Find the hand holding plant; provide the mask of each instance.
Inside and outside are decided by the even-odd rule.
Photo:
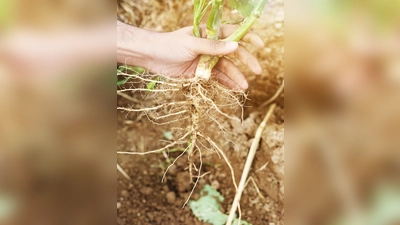
[[[132,49],[137,52],[136,55],[141,55],[135,57],[135,54],[119,55],[119,62],[143,67],[154,73],[160,73],[170,77],[187,76],[194,76],[201,55],[214,55],[216,56],[225,55],[231,58],[238,58],[241,62],[249,67],[255,74],[261,74],[261,68],[256,58],[242,45],[235,42],[226,42],[202,38],[198,38],[193,35],[193,27],[186,27],[173,32],[169,32],[161,33],[142,30],[123,24],[118,25],[134,32],[127,36],[136,36],[137,40],[133,39],[127,43],[123,43],[123,39],[118,45],[119,51],[122,46],[126,45],[126,49]],[[233,88],[246,89],[248,85],[244,76],[236,66],[226,57],[221,58],[212,71],[220,83],[228,87]],[[263,47],[263,43],[259,36],[253,33],[247,33],[241,40],[257,47]],[[232,25],[222,25],[218,38],[226,38],[236,30],[238,26]],[[201,36],[206,37],[206,26],[200,26]],[[145,48],[142,53],[137,51]]]

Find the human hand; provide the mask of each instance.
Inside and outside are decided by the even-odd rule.
[[[262,71],[257,59],[242,45],[235,42],[229,42],[210,40],[194,37],[193,32],[193,27],[186,27],[173,32],[157,33],[152,31],[148,36],[147,42],[149,47],[145,51],[146,56],[145,65],[137,65],[142,66],[154,73],[160,73],[171,77],[186,76],[193,76],[200,58],[200,54],[215,55],[222,55],[234,58],[238,58],[241,62],[249,67],[255,74],[260,74]],[[212,71],[220,83],[231,88],[247,89],[248,84],[244,76],[231,60],[225,57],[221,58]],[[243,42],[247,42],[257,47],[264,47],[263,42],[259,36],[253,33],[249,32],[242,39]],[[232,25],[221,25],[219,38],[225,38],[235,31],[238,26]],[[202,37],[205,37],[205,26],[201,26]]]

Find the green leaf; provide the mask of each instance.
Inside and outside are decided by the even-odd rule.
[[[223,202],[224,198],[217,190],[213,189],[210,185],[206,184],[200,192],[201,196],[198,200],[189,202],[189,206],[195,216],[201,221],[209,223],[213,225],[224,225],[228,219],[228,215],[224,214],[220,211],[220,207],[219,203]],[[246,221],[241,220],[241,225],[252,225]],[[238,220],[236,217],[233,222],[234,225],[238,225]]]
[[[130,66],[122,65],[118,67],[117,71],[117,75],[118,75],[124,72],[127,73],[129,71],[133,72],[134,75],[140,74],[146,71],[144,68],[139,67],[135,66]],[[122,80],[117,80],[117,86],[125,84],[131,77],[128,77]]]
[[[163,133],[163,136],[165,139],[170,141],[173,140],[173,135],[172,131],[167,131]]]
[[[262,0],[230,0],[230,3],[232,8],[237,10],[244,16],[249,16],[255,8],[256,7],[257,7]]]
[[[124,72],[124,70],[127,74],[128,71],[132,71],[137,74],[145,72],[146,70],[143,68],[135,66],[130,66],[123,65],[119,66],[117,70],[117,74],[120,73]]]
[[[122,85],[128,81],[130,77],[127,78],[122,80],[118,80],[117,83],[118,87],[120,85]]]
[[[153,90],[157,82],[155,82],[159,80],[159,77],[157,77],[154,79],[155,80],[147,84],[146,89],[149,90]]]

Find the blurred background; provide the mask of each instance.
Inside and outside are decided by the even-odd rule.
[[[116,56],[115,49],[116,32],[115,25],[115,3],[108,1],[86,1],[64,0],[59,1],[41,0],[1,0],[0,5],[0,225],[25,224],[115,224],[115,144],[116,140],[115,111],[115,61]]]
[[[116,138],[115,111],[115,31],[115,2],[102,1],[48,0],[2,0],[0,10],[0,224],[110,224],[115,222],[115,142]],[[285,70],[286,90],[285,105],[286,111],[285,218],[287,224],[390,225],[400,224],[400,94],[400,0],[335,1],[331,0],[286,0],[285,5]]]
[[[316,1],[310,0],[297,1],[289,0],[285,2],[285,69],[286,91],[285,106],[286,110],[285,155],[285,223],[293,225],[313,224],[318,225],[324,224],[353,225],[361,224],[390,225],[400,224],[400,94],[400,1],[392,0],[343,1],[323,0]]]

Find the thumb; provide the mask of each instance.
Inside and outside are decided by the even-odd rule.
[[[196,42],[192,45],[193,50],[198,54],[215,55],[226,55],[234,51],[238,48],[238,44],[237,42],[229,41],[224,41],[212,40],[200,38],[196,38]]]

